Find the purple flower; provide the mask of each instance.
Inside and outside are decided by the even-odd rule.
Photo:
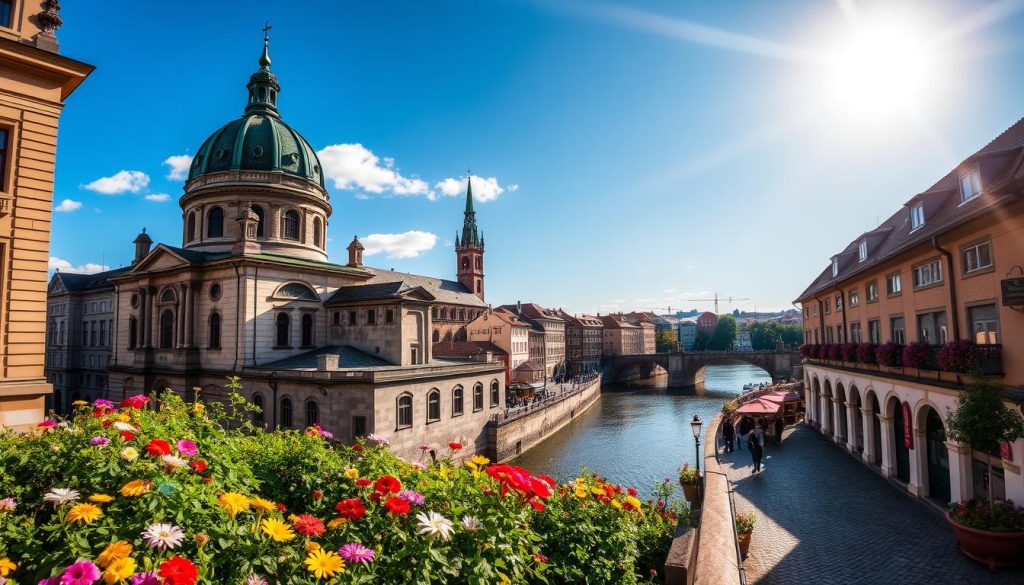
[[[246,580],[245,585],[269,585],[266,579],[261,576],[254,574],[250,574]]]
[[[94,446],[98,446],[100,447],[108,445],[110,443],[110,439],[106,437],[102,436],[97,436],[90,439],[90,445]]]
[[[40,580],[37,585],[61,585],[61,576],[57,576],[51,577],[44,579]]]
[[[399,492],[398,497],[404,500],[412,505],[422,505],[425,500],[423,495],[415,491],[406,489]]]
[[[390,445],[390,441],[385,437],[381,435],[375,434],[371,434],[367,436],[368,440],[373,442],[380,446],[386,446]]]
[[[177,442],[176,446],[179,453],[186,457],[194,457],[198,452],[197,446],[191,440],[183,439]]]
[[[61,576],[59,581],[61,585],[92,585],[101,578],[101,573],[98,567],[90,561],[83,560],[75,563],[67,567]]]
[[[130,585],[160,585],[160,580],[155,572],[147,572],[141,573],[131,576]]]
[[[345,562],[352,564],[368,564],[374,560],[374,551],[358,543],[349,543],[340,547],[338,553]]]
[[[96,399],[93,403],[95,407],[102,407],[111,409],[115,408],[115,404],[111,401],[106,399]]]

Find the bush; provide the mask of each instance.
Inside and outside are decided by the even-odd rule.
[[[872,343],[860,343],[857,348],[857,361],[866,364],[876,364],[876,345]]]
[[[902,351],[902,347],[890,341],[876,347],[875,354],[876,362],[880,365],[892,367],[898,367],[901,365]]]
[[[526,583],[579,581],[579,575],[589,575],[592,582],[638,583],[662,562],[683,509],[679,503],[640,501],[635,492],[591,475],[559,487],[553,479],[476,456],[459,466],[451,459],[463,446],[453,442],[442,460],[425,465],[397,459],[381,437],[349,447],[334,444],[323,430],[264,432],[248,423],[245,400],[232,393],[229,405],[188,403],[169,391],[161,397],[158,410],[138,396],[117,407],[107,401],[79,404],[70,420],[46,420],[33,435],[0,431],[0,563],[13,583],[33,583],[60,576],[69,568],[116,583],[148,571],[178,575],[164,580],[167,584],[264,582],[297,585],[332,580],[339,583]]]
[[[972,342],[968,340],[954,340],[948,342],[941,347],[938,354],[938,365],[943,371],[959,373],[966,373],[978,369],[978,354],[976,345]]]
[[[1024,508],[1016,506],[1012,501],[996,500],[990,505],[986,500],[977,498],[966,502],[953,502],[949,506],[950,517],[959,524],[972,528],[995,532],[1019,532],[1024,531]]]
[[[679,478],[681,483],[686,484],[695,484],[699,481],[700,473],[695,468],[691,468],[688,463],[684,463],[683,467],[680,469]]]
[[[738,534],[751,533],[754,527],[756,519],[756,515],[752,512],[737,512],[735,515],[736,530]]]
[[[930,353],[928,344],[921,342],[913,342],[904,346],[901,353],[901,360],[904,367],[916,368],[920,369],[929,367]]]

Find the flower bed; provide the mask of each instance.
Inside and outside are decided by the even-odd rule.
[[[577,582],[585,575],[592,582],[635,583],[648,580],[665,558],[680,513],[687,514],[678,502],[639,500],[635,492],[589,474],[564,485],[514,466],[492,463],[478,454],[459,466],[449,460],[463,445],[450,443],[447,458],[426,464],[404,461],[394,456],[381,436],[350,447],[334,445],[320,428],[266,433],[247,423],[250,406],[233,393],[229,405],[188,403],[168,391],[156,409],[143,397],[134,397],[118,407],[106,401],[79,405],[70,421],[46,421],[34,435],[0,434],[0,583],[130,583],[134,585],[190,585],[194,583],[502,583]]]

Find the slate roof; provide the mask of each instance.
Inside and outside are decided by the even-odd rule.
[[[113,290],[114,286],[109,280],[109,278],[123,273],[129,270],[130,266],[92,274],[80,274],[56,272],[52,279],[59,279],[66,292],[95,292],[103,290]]]
[[[605,328],[618,329],[636,329],[640,328],[639,326],[631,323],[626,320],[620,315],[608,315],[600,317],[600,318]]]
[[[209,252],[172,246],[161,243],[153,251],[159,248],[163,248],[172,253],[181,257],[191,263],[202,264],[232,258],[242,258],[260,260],[294,266],[329,270],[337,272],[347,272],[362,275],[368,274],[363,270],[345,265],[322,261],[300,258],[279,254],[263,253],[240,255],[227,251]]]
[[[398,281],[403,282],[410,286],[421,286],[429,293],[436,298],[437,302],[482,308],[488,305],[459,282],[436,278],[370,267],[364,267],[364,270],[374,275],[366,284],[374,284],[394,282]]]
[[[432,350],[434,356],[447,357],[467,357],[479,355],[489,352],[495,355],[505,355],[508,353],[492,342],[488,341],[467,341],[463,342],[443,342],[434,344]]]
[[[334,294],[326,301],[327,303],[346,302],[375,301],[393,300],[402,298],[403,293],[412,289],[416,288],[403,281],[395,281],[393,282],[383,282],[342,287],[336,290]]]
[[[911,197],[902,207],[875,229],[861,234],[844,249],[833,256],[838,262],[838,275],[833,278],[831,262],[798,297],[798,302],[876,266],[913,247],[930,241],[932,237],[944,232],[1004,203],[1007,198],[1019,197],[1023,177],[1021,164],[1024,159],[1024,117],[982,148],[967,158],[926,190]],[[961,201],[960,175],[976,167],[980,171],[982,194],[966,202]],[[910,219],[910,208],[919,202],[924,206],[925,224],[913,230]],[[858,247],[863,240],[869,245],[865,261],[859,261]]]
[[[259,369],[289,370],[317,370],[318,355],[339,355],[339,368],[358,368],[362,369],[389,366],[393,365],[386,361],[347,345],[340,346],[327,346],[258,366]]]

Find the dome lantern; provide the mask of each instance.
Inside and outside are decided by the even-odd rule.
[[[263,50],[258,62],[260,66],[259,70],[252,74],[247,85],[248,92],[248,103],[245,109],[246,113],[259,113],[279,117],[279,113],[276,106],[276,101],[280,88],[277,78],[270,70],[271,61],[269,55],[269,34],[270,26],[268,22],[264,27],[264,41]]]

